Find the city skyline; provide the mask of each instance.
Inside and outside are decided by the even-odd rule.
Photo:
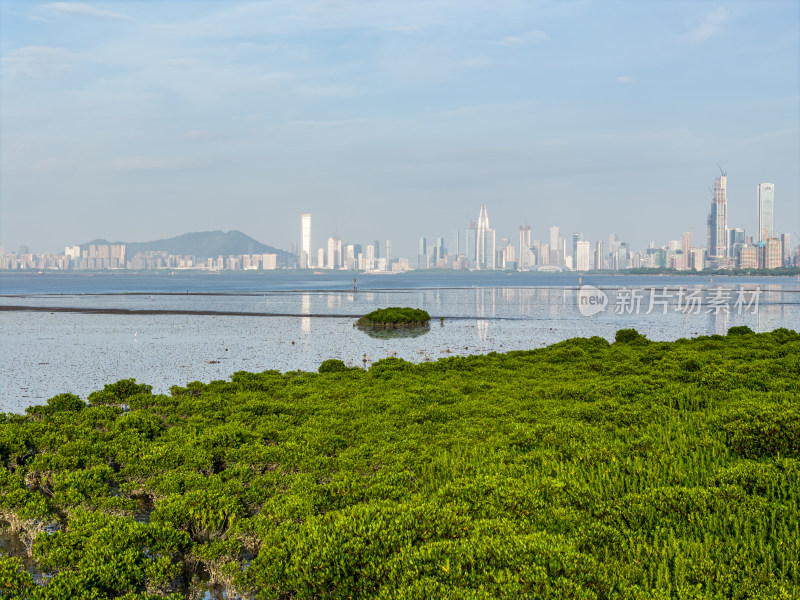
[[[616,233],[609,234],[607,252],[603,252],[602,240],[595,240],[594,251],[582,232],[573,232],[568,253],[568,240],[558,225],[542,226],[549,238],[532,239],[533,226],[520,224],[517,246],[512,238],[498,238],[490,223],[486,203],[481,205],[477,221],[470,221],[465,230],[463,254],[461,244],[461,228],[456,227],[455,240],[438,235],[430,246],[426,236],[419,237],[416,255],[396,259],[392,253],[392,240],[386,240],[382,256],[380,239],[363,244],[343,240],[336,234],[327,236],[327,245],[318,246],[315,260],[312,251],[314,244],[311,213],[300,214],[300,244],[292,244],[291,253],[271,248],[283,254],[267,253],[211,256],[177,255],[161,250],[132,253],[129,261],[126,244],[91,243],[86,250],[80,246],[67,246],[63,254],[33,254],[24,246],[15,254],[0,247],[0,270],[47,269],[63,270],[184,268],[215,270],[269,270],[284,268],[372,271],[403,271],[435,268],[480,270],[623,270],[633,268],[666,268],[679,270],[780,268],[800,264],[800,246],[790,232],[777,232],[774,226],[775,205],[774,184],[757,184],[756,206],[758,229],[749,236],[744,228],[727,226],[727,174],[721,170],[711,189],[713,198],[707,220],[706,246],[694,246],[694,230],[684,231],[678,239],[670,239],[658,246],[653,239],[644,250],[638,250]],[[250,247],[261,243],[244,235]]]
[[[395,240],[397,255],[414,251],[413,231],[422,221],[432,234],[474,218],[474,206],[488,204],[498,236],[516,236],[520,224],[560,223],[595,241],[614,231],[637,247],[691,228],[699,238],[707,218],[709,172],[717,162],[727,170],[727,221],[750,232],[758,227],[752,200],[754,186],[769,181],[779,190],[781,228],[792,234],[800,232],[800,137],[798,133],[800,66],[796,4],[784,2],[654,3],[563,3],[509,4],[426,2],[392,3],[142,3],[117,1],[98,4],[6,1],[0,5],[3,34],[0,52],[0,245],[13,250],[23,243],[44,252],[102,235],[115,240],[160,239],[186,231],[241,229],[284,249],[297,242],[297,228],[285,226],[304,210],[345,241],[362,235]]]

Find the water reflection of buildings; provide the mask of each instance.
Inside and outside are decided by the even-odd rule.
[[[327,296],[327,305],[329,310],[333,310],[341,306],[341,302],[342,298],[340,293],[329,293]]]
[[[517,307],[519,316],[531,316],[531,306],[537,290],[526,288],[520,288],[518,295],[518,303]]]
[[[713,331],[716,335],[725,335],[727,332],[730,325],[730,312],[727,310],[721,310],[717,312],[712,311],[708,313],[709,317],[709,326],[708,324],[709,331]]]
[[[485,351],[485,344],[488,339],[489,321],[484,319],[479,319],[476,323],[478,335],[478,339],[481,344],[481,351]]]
[[[301,314],[310,314],[311,310],[310,309],[310,294],[304,292],[301,296]],[[301,329],[304,334],[309,334],[311,331],[311,317],[301,317]]]
[[[476,288],[476,293],[475,316],[482,317],[495,316],[496,306],[496,288],[484,289]]]

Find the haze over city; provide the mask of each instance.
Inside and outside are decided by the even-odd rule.
[[[299,239],[298,214],[313,213],[318,246],[332,234],[344,240],[392,239],[397,255],[413,254],[420,237],[448,236],[477,218],[481,204],[488,204],[497,235],[513,238],[521,224],[530,224],[534,238],[546,238],[551,224],[594,240],[616,233],[640,250],[652,239],[661,244],[693,229],[697,240],[703,239],[718,165],[727,172],[728,224],[756,235],[756,185],[775,183],[775,229],[800,237],[800,137],[798,133],[800,70],[797,3],[793,2],[597,3],[302,2],[204,3],[171,2],[37,3],[8,1],[1,4],[2,42],[0,125],[0,245],[13,250],[23,243],[36,251],[55,251],[102,236],[109,240],[144,241],[211,229],[238,229],[269,245],[289,250]]]

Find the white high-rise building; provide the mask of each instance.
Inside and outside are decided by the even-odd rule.
[[[489,227],[489,222],[488,215],[485,204],[483,204],[480,211],[477,227],[477,255],[476,268],[480,270],[494,270],[496,257],[495,248],[495,231]]]
[[[301,239],[300,258],[300,268],[310,268],[311,244],[311,213],[303,213],[301,216]]]
[[[575,259],[573,263],[574,269],[578,271],[587,271],[590,269],[591,261],[591,246],[589,241],[580,241],[575,242]]]
[[[341,268],[342,260],[341,261],[342,253],[342,239],[335,237],[329,237],[327,244],[326,268],[331,269],[336,269]]]
[[[774,222],[774,184],[770,183],[762,183],[757,185],[757,207],[758,211],[757,220],[757,227],[758,231],[757,238],[759,242],[764,242],[768,239],[775,237]]]
[[[531,227],[528,225],[524,225],[519,227],[519,247],[518,270],[528,270],[532,265],[531,242]]]
[[[560,248],[559,247],[560,228],[557,226],[550,226],[550,246],[551,250]]]
[[[594,262],[594,269],[600,270],[604,268],[604,263],[603,244],[602,240],[598,240],[595,245]]]

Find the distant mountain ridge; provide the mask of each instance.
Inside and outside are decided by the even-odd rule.
[[[220,230],[213,231],[188,233],[170,238],[146,242],[127,242],[119,241],[113,242],[103,239],[96,239],[81,245],[81,250],[87,250],[89,245],[122,244],[126,245],[126,253],[129,258],[139,252],[164,251],[170,254],[181,255],[193,255],[198,258],[215,258],[219,256],[273,253],[285,258],[293,255],[287,252],[262,243],[240,231],[232,231],[224,232]]]

